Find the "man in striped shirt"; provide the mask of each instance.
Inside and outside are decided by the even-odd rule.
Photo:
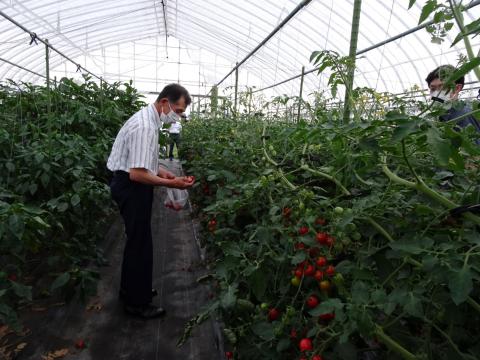
[[[132,116],[121,128],[115,140],[107,164],[108,169],[115,173],[110,185],[112,196],[118,205],[125,224],[127,238],[122,266],[120,290],[120,296],[125,301],[125,312],[147,319],[162,316],[165,312],[162,308],[151,305],[152,297],[156,295],[156,290],[152,289],[153,251],[151,228],[151,217],[154,186],[163,186],[182,189],[192,186],[194,181],[192,177],[175,177],[171,172],[159,167],[159,132],[164,123],[174,123],[192,101],[187,90],[178,84],[170,84],[164,88],[157,98],[156,102],[145,107]]]

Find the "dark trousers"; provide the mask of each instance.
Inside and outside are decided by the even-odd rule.
[[[180,139],[180,134],[170,134],[170,139],[169,158],[172,159],[173,159],[173,153],[174,145],[178,146],[177,147],[177,152],[179,151]]]
[[[121,273],[121,288],[125,294],[125,303],[133,305],[144,305],[150,303],[152,299],[153,243],[152,245],[151,219],[153,196],[153,186],[131,181],[127,172],[120,171],[116,171],[110,185],[112,196],[118,205],[125,224],[127,240],[125,247]]]

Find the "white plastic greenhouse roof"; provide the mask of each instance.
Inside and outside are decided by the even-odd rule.
[[[0,0],[0,10],[42,39],[48,39],[53,46],[90,71],[109,82],[133,80],[136,87],[142,91],[159,91],[166,83],[179,81],[196,94],[205,94],[270,33],[302,1],[298,0],[115,0]],[[312,0],[239,69],[240,90],[246,86],[265,87],[299,74],[303,65],[310,70],[309,57],[313,50],[332,49],[343,55],[348,55],[353,7],[353,0]],[[424,29],[363,54],[357,62],[356,86],[367,86],[382,91],[401,92],[415,85],[423,87],[426,74],[440,64],[456,64],[460,54],[466,54],[462,42],[451,49],[450,44],[458,31],[455,27],[442,45],[431,43],[430,36]],[[411,10],[407,10],[409,0],[363,0],[360,22],[359,51],[417,26],[421,9],[427,1],[418,0]],[[2,80],[9,79],[41,83],[45,74],[45,47],[42,43],[29,45],[31,36],[3,17],[0,21],[0,74]],[[50,55],[50,76],[79,76],[76,66],[51,50]],[[328,75],[311,74],[305,77],[304,95],[325,87]],[[298,94],[299,79],[271,89],[269,94]],[[466,24],[480,17],[480,6],[475,6],[464,14]],[[480,36],[472,39],[473,50],[479,52]],[[234,76],[230,76],[220,87],[224,88],[234,84]]]

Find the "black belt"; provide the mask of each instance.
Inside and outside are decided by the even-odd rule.
[[[121,170],[118,170],[113,172],[115,176],[125,176],[125,175],[129,176],[129,173],[125,171]]]

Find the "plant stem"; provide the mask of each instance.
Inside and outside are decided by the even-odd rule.
[[[370,217],[367,217],[366,219],[371,225],[375,227],[375,229],[385,237],[388,241],[393,242],[394,242],[394,240],[390,235],[383,227]]]
[[[401,143],[402,145],[402,151],[403,157],[406,163],[412,174],[415,178],[417,181],[417,183],[421,181],[413,168],[410,163],[406,154],[405,139],[402,139]]]
[[[386,334],[385,334],[383,330],[380,326],[376,325],[375,333],[378,339],[383,343],[391,350],[395,352],[400,355],[403,359],[408,360],[417,360],[417,357],[402,346]]]
[[[351,193],[334,177],[326,173],[310,168],[308,165],[304,164],[303,166],[302,164],[302,169],[307,171],[313,174],[327,179],[335,183],[341,190],[345,195],[350,195]]]
[[[458,205],[439,193],[427,186],[422,179],[418,178],[418,182],[412,182],[401,178],[397,175],[392,172],[388,167],[386,161],[386,157],[385,155],[381,157],[382,163],[382,169],[389,179],[396,183],[418,190],[449,209],[452,209],[458,207]],[[471,221],[479,225],[480,225],[480,217],[468,212],[461,214],[466,218]]]
[[[453,341],[450,336],[441,329],[434,323],[427,319],[423,320],[428,323],[434,327],[447,341],[455,351],[460,357],[466,360],[472,360],[477,359],[469,355],[465,354],[460,351],[458,347]]]
[[[468,304],[472,306],[475,310],[480,313],[480,304],[473,299],[474,298],[468,297],[466,301],[467,301]]]
[[[469,38],[465,31],[463,20],[461,13],[459,12],[454,0],[448,0],[451,10],[453,14],[458,27],[460,31],[463,36],[463,39],[469,60],[472,61],[475,57]],[[477,67],[473,69],[473,70],[479,81],[480,81],[480,69]]]
[[[276,167],[280,175],[280,177],[291,190],[297,190],[297,187],[290,182],[285,176],[282,170],[276,162],[272,159],[271,159],[266,150],[266,143],[265,139],[266,129],[266,124],[264,124],[262,134],[263,147],[263,151],[264,155],[268,162],[269,162]]]

